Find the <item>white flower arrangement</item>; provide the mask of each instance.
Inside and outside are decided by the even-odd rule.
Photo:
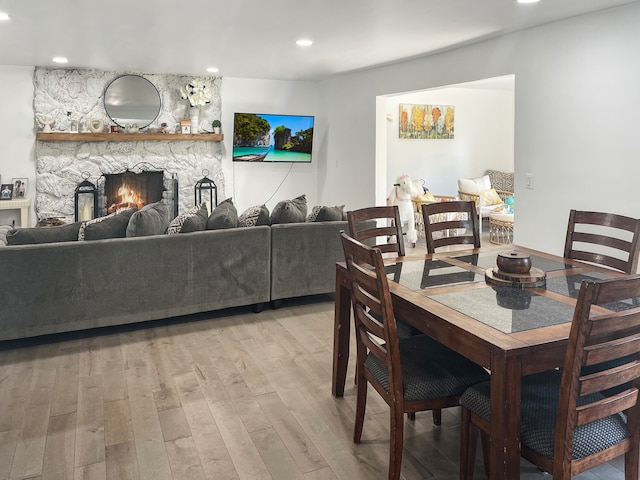
[[[193,80],[185,86],[180,89],[181,93],[182,99],[188,99],[191,107],[195,107],[202,106],[206,104],[210,103],[211,97],[210,93],[206,89],[206,85],[203,83],[196,80]]]

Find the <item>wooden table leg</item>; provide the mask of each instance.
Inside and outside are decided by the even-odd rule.
[[[348,285],[346,268],[344,265],[336,264],[336,290],[335,295],[334,328],[333,363],[332,392],[334,397],[343,397],[348,364],[349,353],[350,331],[350,321],[351,309],[350,290]]]
[[[521,357],[499,358],[499,354],[492,358],[491,377],[491,413],[490,470],[491,478],[497,480],[516,480],[520,478],[520,411],[521,389]]]

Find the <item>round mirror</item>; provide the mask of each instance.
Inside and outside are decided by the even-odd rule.
[[[114,123],[121,127],[128,125],[137,124],[140,129],[146,127],[154,121],[160,112],[161,102],[159,93],[155,86],[146,78],[136,75],[124,75],[114,79],[105,89],[104,98],[105,110]]]

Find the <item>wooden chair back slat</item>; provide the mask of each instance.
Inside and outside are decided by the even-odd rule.
[[[638,257],[640,253],[640,219],[609,213],[571,210],[567,230],[564,252],[564,257],[606,266],[622,271],[628,274],[636,273],[638,265]],[[606,232],[593,232],[580,230],[586,225],[597,226],[605,228]],[[610,255],[605,249],[614,249],[619,256]]]
[[[370,246],[376,246],[383,253],[395,253],[399,256],[405,256],[405,250],[404,240],[402,234],[402,224],[397,204],[392,206],[378,206],[349,211],[347,213],[347,218],[350,236],[355,239]],[[377,222],[375,226],[371,227],[364,226],[364,222],[375,221]]]
[[[461,244],[471,244],[476,248],[480,248],[479,220],[475,202],[471,201],[452,201],[450,202],[444,202],[428,204],[422,204],[422,211],[427,249],[427,253],[434,253],[436,248],[452,245]],[[444,221],[435,221],[434,215],[442,216],[443,215],[449,216],[451,214],[463,214],[464,219],[455,218],[455,219],[445,217]],[[456,234],[456,230],[465,230],[463,234]]]

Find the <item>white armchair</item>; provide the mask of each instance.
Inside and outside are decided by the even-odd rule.
[[[505,197],[514,195],[512,191],[498,190],[492,187],[489,175],[483,175],[485,176],[473,179],[468,179],[462,178],[458,179],[458,192],[460,200],[471,201],[475,201],[480,218],[488,217],[491,212],[498,207],[505,204]],[[482,229],[482,222],[480,222],[480,229]]]

